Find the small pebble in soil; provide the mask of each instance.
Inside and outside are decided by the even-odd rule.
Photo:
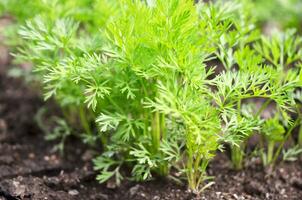
[[[34,159],[35,158],[35,154],[33,153],[31,153],[27,156],[31,159]]]
[[[4,119],[0,119],[0,134],[5,134],[7,130],[7,125],[5,120]]]
[[[69,190],[68,193],[70,195],[75,196],[79,195],[79,192],[76,190]]]
[[[153,200],[160,200],[160,197],[156,195],[156,196],[153,197]]]
[[[27,188],[18,181],[13,181],[13,184],[15,188],[15,191],[14,192],[16,196],[24,196],[24,194],[26,189]]]
[[[131,197],[135,196],[138,192],[140,188],[140,185],[136,185],[133,187],[131,187],[129,191],[130,191],[130,195]]]
[[[48,156],[44,156],[44,160],[47,161],[51,160],[50,159],[50,157]]]
[[[116,183],[113,179],[109,179],[111,180],[107,181],[106,186],[108,189],[115,189],[117,187]]]
[[[53,158],[53,163],[57,165],[60,164],[60,161],[57,155],[55,155],[51,158]]]
[[[216,192],[217,198],[220,198],[221,194],[221,192]]]

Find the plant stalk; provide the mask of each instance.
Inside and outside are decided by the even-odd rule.
[[[243,145],[242,144],[239,146],[235,146],[231,147],[231,158],[233,166],[234,169],[237,170],[241,170],[243,167],[243,161],[244,153],[242,149],[243,149]]]
[[[285,143],[291,134],[294,129],[294,128],[298,126],[300,121],[301,121],[301,117],[299,116],[294,123],[290,128],[286,134],[283,141],[282,141],[277,150],[272,160],[271,164],[274,165],[280,154],[281,150],[282,150]]]
[[[87,119],[85,111],[83,106],[80,106],[79,110],[79,114],[80,120],[82,127],[84,130],[86,134],[91,135],[92,135],[92,132],[89,124],[89,120]]]
[[[160,146],[161,140],[164,136],[165,138],[165,116],[157,111],[153,114],[152,121],[152,150],[154,154],[155,155],[159,153]],[[168,166],[166,162],[164,162],[160,164],[158,168],[158,172],[160,176],[166,176],[168,173]]]
[[[298,137],[298,144],[301,148],[302,146],[302,125],[300,125]]]
[[[273,160],[274,152],[275,142],[273,141],[269,141],[268,144],[267,155],[266,159],[267,159],[265,163],[267,165],[271,164],[272,160]]]

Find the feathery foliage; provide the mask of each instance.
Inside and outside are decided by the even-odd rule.
[[[59,120],[60,125],[49,138],[66,138],[74,129],[68,128],[67,124],[85,133],[80,135],[84,141],[92,145],[102,144],[104,151],[98,158],[94,159],[95,169],[101,173],[97,178],[101,183],[113,178],[118,185],[127,175],[121,169],[123,165],[132,166],[131,177],[135,180],[148,180],[156,176],[172,176],[171,169],[176,170],[181,176],[173,179],[186,177],[190,189],[197,193],[201,192],[212,184],[211,177],[207,176],[206,169],[218,150],[224,151],[225,144],[231,147],[231,160],[235,169],[243,168],[245,150],[249,137],[257,133],[261,135],[260,150],[264,165],[274,165],[282,150],[284,142],[288,140],[294,129],[301,124],[300,106],[301,96],[301,38],[292,30],[265,37],[257,26],[257,18],[252,14],[253,3],[243,0],[194,4],[193,0],[121,0],[115,1],[105,0],[57,1],[37,0],[32,2],[26,0],[24,4],[27,8],[34,7],[33,15],[21,10],[11,9],[16,1],[6,1],[4,8],[17,17],[22,25],[18,30],[18,35],[23,38],[18,45],[17,59],[33,63],[34,72],[43,87],[45,99],[54,98],[62,108],[66,121]],[[298,148],[284,153],[284,157],[291,160],[301,152]],[[270,117],[264,114],[270,108]],[[293,117],[292,113],[297,113],[298,117]]]

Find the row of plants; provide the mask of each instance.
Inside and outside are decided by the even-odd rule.
[[[43,88],[45,100],[52,98],[59,104],[65,117],[59,121],[58,126],[49,138],[62,140],[59,147],[62,151],[64,141],[68,135],[76,135],[92,147],[101,145],[103,149],[99,156],[93,160],[95,168],[99,173],[97,178],[101,183],[113,178],[118,185],[126,177],[137,181],[148,180],[156,176],[167,177],[177,181],[187,180],[190,190],[199,193],[213,184],[211,177],[207,176],[207,167],[218,151],[223,151],[229,147],[231,155],[230,159],[235,169],[243,169],[249,138],[258,136],[259,144],[252,155],[261,157],[264,166],[274,166],[282,152],[285,160],[294,160],[301,151],[302,141],[302,130],[297,137],[292,133],[301,126],[301,81],[302,39],[293,29],[267,36],[262,34],[257,16],[253,16],[253,3],[245,0],[227,1],[217,1],[209,3],[196,3],[192,0],[78,0],[49,1],[45,0],[22,1],[22,7],[15,6],[21,1],[9,0],[2,3],[3,11],[15,17],[17,23],[8,30],[11,47],[16,49],[15,57],[18,62],[31,62],[35,79]],[[121,170],[124,165],[131,169],[131,173]],[[286,150],[284,146],[287,141],[292,146]]]

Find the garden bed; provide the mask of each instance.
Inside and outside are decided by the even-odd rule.
[[[283,199],[298,200],[302,198],[302,160],[288,163],[280,163],[273,172],[263,169],[259,159],[251,159],[244,170],[237,172],[231,169],[229,161],[225,154],[220,154],[209,167],[209,175],[215,176],[215,184],[207,190],[198,198],[189,192],[186,187],[167,180],[160,180],[143,183],[137,183],[126,181],[119,187],[109,183],[100,185],[95,179],[96,174],[92,169],[91,157],[94,153],[73,138],[67,140],[65,158],[53,152],[53,143],[44,140],[43,132],[36,125],[34,117],[40,107],[44,106],[53,107],[52,103],[45,104],[40,97],[20,80],[9,77],[5,74],[10,64],[2,61],[0,79],[0,199],[12,200],[17,199],[84,199],[108,199],[112,200],[127,199],[141,200],[146,199],[169,199],[173,200],[192,199]]]
[[[188,0],[150,1],[123,1],[97,0],[93,6],[86,1],[68,1],[53,3],[37,0],[32,4],[24,1],[24,8],[18,9],[19,0],[0,3],[0,13],[5,14],[0,21],[0,200],[40,199],[145,200],[167,200],[236,199],[302,200],[302,103],[301,38],[298,31],[288,30],[268,36],[261,33],[260,19],[252,19],[254,6],[246,1],[232,3],[194,4]],[[9,47],[16,58],[9,56]],[[3,29],[8,38],[1,37]],[[102,22],[98,14],[104,17]],[[145,30],[147,24],[151,26]]]

